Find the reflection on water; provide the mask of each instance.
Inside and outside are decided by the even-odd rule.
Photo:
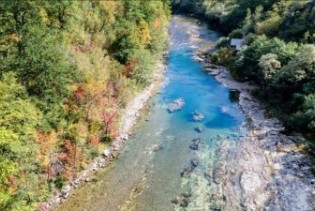
[[[135,131],[135,136],[128,143],[122,151],[117,161],[98,176],[98,181],[82,188],[57,210],[114,210],[161,211],[186,209],[191,210],[202,210],[217,209],[217,204],[215,200],[210,200],[213,192],[218,191],[216,185],[210,181],[213,167],[218,156],[217,147],[222,144],[222,139],[228,137],[237,140],[240,126],[245,119],[237,104],[237,93],[232,92],[218,83],[215,79],[204,72],[201,65],[193,60],[193,55],[200,44],[191,39],[191,34],[195,37],[201,35],[209,43],[214,43],[218,38],[216,32],[208,30],[203,26],[197,25],[195,21],[176,16],[172,20],[170,25],[171,43],[169,51],[167,73],[167,84],[153,100],[153,106],[150,112],[149,121],[139,123]],[[185,99],[185,106],[182,110],[169,114],[166,109],[168,104],[179,97]],[[204,115],[204,120],[199,122],[192,121],[192,113],[196,110]],[[200,143],[191,141],[197,138],[201,139]],[[227,147],[236,141],[227,141]],[[203,132],[196,132],[196,126]],[[190,146],[197,143],[195,147]]]

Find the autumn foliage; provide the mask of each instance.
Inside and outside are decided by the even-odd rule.
[[[156,60],[161,58],[166,42],[165,36],[167,20],[169,16],[169,5],[168,1],[76,1],[38,1],[25,0],[21,1],[1,1],[0,6],[0,128],[0,210],[34,210],[38,208],[38,204],[46,199],[50,192],[71,180],[97,156],[101,154],[104,149],[117,136],[120,120],[120,114],[130,98],[149,82],[151,71]]]

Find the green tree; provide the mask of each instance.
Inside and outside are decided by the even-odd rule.
[[[0,191],[2,195],[5,195],[4,200],[1,204],[2,208],[14,203],[8,199],[14,195],[18,195],[23,192],[22,185],[25,182],[23,177],[19,173],[23,172],[26,175],[31,172],[36,171],[38,162],[36,159],[39,147],[37,142],[36,133],[36,127],[40,124],[41,118],[41,113],[31,102],[28,98],[25,88],[21,84],[17,83],[15,73],[9,72],[4,74],[2,79],[0,82],[0,139],[0,178],[1,187]],[[27,194],[22,196],[20,197],[28,197]]]
[[[262,55],[260,59],[259,60],[259,65],[261,72],[260,74],[263,81],[267,83],[268,84],[273,78],[276,73],[281,67],[281,63],[282,62],[278,61],[278,57],[276,54],[268,53],[269,54]]]
[[[304,117],[306,121],[307,127],[312,130],[315,130],[315,94],[310,94],[306,96],[305,95],[305,99],[303,105],[303,109]]]

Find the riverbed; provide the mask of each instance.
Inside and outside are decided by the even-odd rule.
[[[285,201],[286,205],[273,201],[272,195],[267,195],[268,191],[263,193],[268,188],[276,200],[280,188],[270,189],[267,185],[277,181],[271,175],[282,176],[275,172],[281,165],[273,166],[273,162],[261,144],[256,143],[259,129],[266,122],[263,116],[258,116],[262,121],[258,127],[251,119],[256,117],[247,112],[260,106],[255,105],[247,110],[245,101],[249,96],[243,94],[250,88],[243,90],[224,83],[227,75],[220,79],[213,76],[223,72],[217,72],[209,75],[204,69],[204,65],[196,60],[196,52],[201,49],[211,50],[220,36],[217,32],[210,30],[196,20],[179,16],[173,16],[170,25],[170,41],[164,85],[156,96],[151,100],[149,110],[145,120],[139,122],[134,131],[134,135],[122,149],[116,161],[99,173],[93,181],[76,190],[65,202],[54,210],[109,210],[165,211],[173,210],[260,210],[269,206],[274,210],[281,210],[281,206],[290,206],[291,201]],[[311,198],[314,185],[306,183],[312,180],[308,174],[308,180],[300,183],[290,178],[294,184],[309,189],[304,191],[298,190],[300,205],[304,210],[312,210]],[[170,113],[167,108],[175,99],[181,99],[185,102],[183,108]],[[195,113],[200,114],[204,117],[199,122],[193,119]],[[294,190],[289,189],[281,195],[294,194]],[[270,122],[281,128],[277,122]],[[253,100],[251,100],[247,105],[253,105]]]

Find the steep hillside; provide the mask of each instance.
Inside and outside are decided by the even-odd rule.
[[[121,111],[132,96],[147,85],[157,60],[161,59],[166,46],[166,26],[170,13],[168,0],[147,2],[137,1],[33,1],[25,0],[23,1],[1,1],[0,6],[0,43],[0,173],[0,210],[33,210],[38,206],[38,202],[43,201],[52,190],[62,187],[65,182],[75,177],[76,173],[102,152],[117,133]]]

